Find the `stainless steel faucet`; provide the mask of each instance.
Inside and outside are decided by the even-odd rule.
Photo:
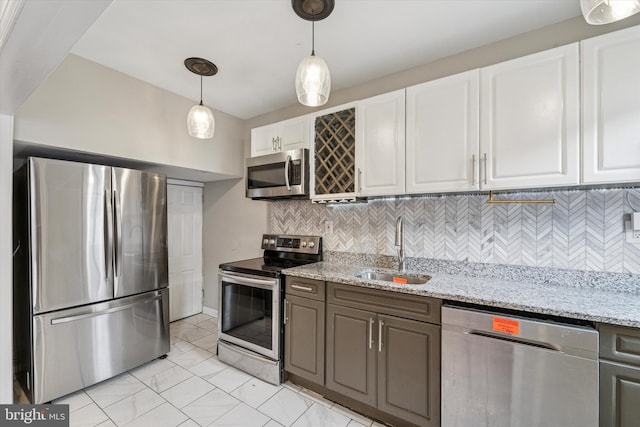
[[[403,219],[400,215],[396,220],[395,237],[395,246],[399,247],[397,251],[398,255],[398,268],[401,272],[405,270],[404,242],[404,228]]]

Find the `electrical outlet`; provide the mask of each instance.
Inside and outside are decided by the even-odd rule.
[[[627,243],[640,244],[640,231],[638,230],[633,230],[632,228],[631,221],[629,220],[625,220],[625,240]]]
[[[328,220],[324,222],[324,230],[325,234],[332,234],[333,232],[333,221],[328,221]]]

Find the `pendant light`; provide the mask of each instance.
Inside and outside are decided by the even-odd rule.
[[[334,0],[292,0],[292,6],[296,14],[302,18],[312,22],[312,48],[311,55],[303,59],[300,63],[297,69],[295,83],[298,101],[303,105],[312,107],[324,105],[328,101],[331,88],[331,79],[330,72],[326,63],[323,59],[315,55],[315,21],[321,20],[329,16],[334,7]]]
[[[623,19],[640,12],[640,0],[581,0],[580,2],[583,15],[587,23],[594,25],[599,25],[611,23]]]
[[[215,126],[215,120],[212,111],[202,103],[202,77],[215,75],[218,71],[217,65],[205,59],[192,57],[185,59],[184,63],[187,69],[195,74],[200,75],[200,84],[201,88],[200,99],[200,103],[192,107],[189,112],[187,118],[187,123],[189,134],[194,137],[202,139],[209,139],[213,137]]]

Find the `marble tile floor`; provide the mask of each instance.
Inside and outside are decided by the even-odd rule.
[[[56,400],[53,402],[70,404],[70,425],[93,427],[125,426],[181,427],[204,426],[250,427],[254,426],[275,427],[281,426],[308,427],[341,427],[382,426],[361,415],[290,383],[275,386],[262,381],[219,361],[215,354],[217,338],[217,319],[203,313],[171,323],[171,349],[166,360],[158,359],[116,377]]]

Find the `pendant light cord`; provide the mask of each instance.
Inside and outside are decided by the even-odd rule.
[[[314,27],[315,21],[312,21],[312,51],[311,56],[315,56],[315,42],[314,38],[315,34]]]
[[[203,95],[203,80],[202,82],[203,77],[204,76],[200,75],[201,79],[201,94],[200,105],[203,105],[203,99],[202,101]]]

